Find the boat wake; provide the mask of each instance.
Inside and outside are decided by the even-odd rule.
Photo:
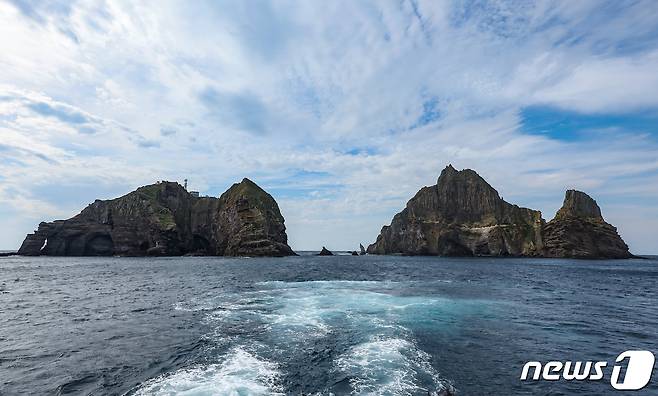
[[[218,350],[230,351],[214,359],[216,363],[182,369],[149,381],[141,387],[137,394],[267,394],[282,393],[417,395],[437,394],[451,385],[442,380],[429,355],[419,347],[408,325],[414,323],[418,317],[433,313],[439,318],[455,309],[451,301],[438,298],[399,295],[405,285],[393,282],[324,281],[296,282],[260,282],[255,290],[196,299],[175,304],[174,309],[204,313],[204,320],[210,330],[207,337],[215,342]]]

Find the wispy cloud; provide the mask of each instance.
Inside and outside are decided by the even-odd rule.
[[[653,2],[550,1],[532,2],[484,1],[438,2],[417,0],[364,2],[270,2],[210,1],[150,3],[96,2],[0,2],[0,200],[4,205],[2,220],[10,217],[16,234],[0,233],[0,247],[14,248],[38,220],[73,215],[93,198],[107,198],[160,179],[189,180],[195,190],[217,195],[241,177],[251,177],[277,197],[285,217],[294,248],[352,248],[374,239],[378,231],[420,186],[432,184],[445,164],[476,169],[510,201],[542,209],[546,218],[552,217],[566,188],[580,188],[592,193],[635,251],[652,251],[658,215],[654,202],[658,199],[658,76],[658,9]]]
[[[228,126],[232,126],[242,130],[259,134],[265,133],[267,125],[267,109],[257,96],[247,93],[221,93],[212,88],[208,87],[203,90],[199,93],[199,100],[207,107],[210,116],[215,117],[218,122]]]

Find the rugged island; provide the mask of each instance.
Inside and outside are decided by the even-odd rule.
[[[595,258],[627,258],[632,257],[627,246],[617,232],[616,228],[603,219],[600,209],[595,200],[582,192],[574,190],[567,190],[563,205],[554,218],[544,226],[544,255],[548,257]]]
[[[438,255],[447,256],[511,256],[585,258],[595,259],[632,257],[627,246],[617,232],[616,228],[605,222],[595,201],[585,193],[573,190],[567,191],[563,206],[552,221],[546,223],[539,211],[520,207],[506,202],[499,196],[498,192],[474,171],[469,169],[458,171],[449,165],[441,172],[436,185],[422,188],[393,219],[390,226],[384,226],[375,243],[367,248],[369,254]]]
[[[288,247],[283,217],[274,198],[250,180],[246,178],[231,187],[219,197],[200,197],[189,192],[178,183],[165,181],[145,186],[116,199],[95,201],[71,219],[40,223],[37,232],[27,235],[17,254],[24,255],[89,256],[148,256],[206,255],[227,256],[287,256],[296,254]]]

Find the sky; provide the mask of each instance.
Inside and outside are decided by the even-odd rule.
[[[549,221],[561,205],[566,189],[582,189],[597,200],[607,221],[615,225],[634,253],[658,253],[658,5],[653,1],[352,1],[61,1],[0,1],[0,249],[17,249],[24,237],[41,222],[71,217],[95,199],[111,199],[158,180],[189,181],[189,188],[215,197],[246,176],[274,195],[285,218],[290,245],[296,250],[351,249],[374,242],[379,231],[422,186],[434,184],[445,165],[476,170],[509,202],[540,210]]]

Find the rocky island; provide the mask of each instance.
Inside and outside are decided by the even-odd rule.
[[[583,192],[569,189],[566,193],[563,205],[554,218],[544,226],[544,255],[548,257],[595,258],[628,258],[633,256],[629,253],[629,249],[617,232],[616,228],[605,221],[602,216],[600,209],[596,201]]]
[[[436,185],[422,188],[393,219],[390,226],[384,226],[375,243],[368,247],[367,252],[373,254],[437,255],[446,256],[510,256],[584,258],[626,258],[633,257],[614,227],[604,221],[597,203],[585,193],[572,190],[567,191],[564,204],[554,219],[547,223],[542,217],[541,212],[508,203],[499,196],[498,192],[474,171],[469,169],[458,171],[449,165],[441,172]]]
[[[200,197],[189,192],[178,183],[165,181],[145,186],[116,199],[95,201],[71,219],[40,223],[34,234],[28,234],[17,253],[23,255],[88,256],[169,256],[186,255],[241,256],[287,256],[296,255],[288,245],[283,217],[274,198],[250,180],[246,178],[231,187],[219,197]]]
[[[317,255],[320,256],[334,256],[333,252],[329,251],[326,247],[323,246],[321,250]]]

